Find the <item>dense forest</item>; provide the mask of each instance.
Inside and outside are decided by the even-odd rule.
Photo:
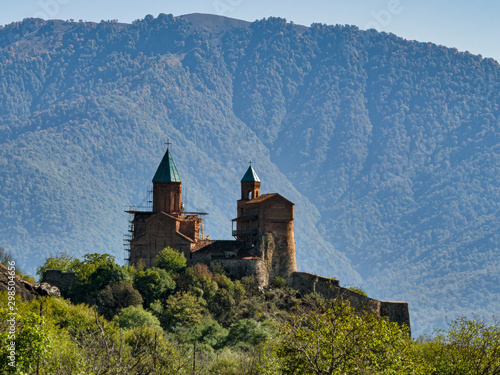
[[[261,179],[263,192],[278,192],[296,204],[297,261],[299,270],[340,278],[341,284],[361,286],[373,298],[409,301],[414,334],[431,332],[433,327],[443,327],[446,319],[475,312],[488,316],[499,311],[500,274],[499,161],[499,64],[495,61],[433,44],[408,41],[391,34],[360,30],[354,26],[296,25],[276,17],[251,23],[206,15],[173,16],[160,14],[157,18],[149,15],[129,25],[110,22],[90,23],[28,19],[0,28],[0,244],[13,254],[21,269],[32,274],[45,258],[64,252],[76,257],[91,252],[109,253],[123,259],[122,236],[127,230],[126,208],[143,200],[168,138],[173,142],[172,151],[182,179],[186,210],[209,212],[204,231],[212,238],[229,238],[241,179],[250,159]]]
[[[325,300],[318,294],[301,295],[286,286],[286,279],[277,277],[265,288],[258,288],[256,277],[247,277],[234,281],[230,280],[216,264],[212,269],[201,263],[189,268],[185,257],[174,249],[166,248],[158,255],[154,268],[119,266],[109,254],[87,254],[80,260],[64,255],[47,259],[36,271],[40,276],[46,268],[73,272],[77,277],[63,293],[67,298],[32,296],[23,301],[17,293],[4,291],[6,277],[15,278],[10,255],[0,251],[0,337],[0,371],[4,374],[45,374],[49,375],[84,374],[215,374],[219,375],[338,374],[375,374],[449,375],[497,374],[500,367],[500,323],[485,324],[480,317],[462,318],[450,322],[446,330],[437,331],[433,336],[411,340],[407,326],[389,322],[367,311],[354,310],[346,300]],[[12,305],[16,313],[14,334],[10,328]]]

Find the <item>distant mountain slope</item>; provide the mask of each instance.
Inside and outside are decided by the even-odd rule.
[[[122,257],[122,236],[127,230],[125,207],[141,200],[161,158],[167,137],[173,141],[173,153],[182,179],[187,209],[209,211],[206,228],[211,237],[228,238],[242,174],[251,158],[263,182],[263,192],[279,192],[296,203],[296,233],[299,269],[339,278],[342,283],[360,285],[375,298],[409,300],[414,332],[422,334],[441,324],[445,316],[474,312],[490,315],[500,309],[499,214],[499,67],[497,62],[426,43],[409,42],[392,35],[349,27],[316,25],[306,28],[273,18],[252,23],[214,16],[199,15],[147,17],[130,25],[110,23],[74,23],[30,19],[0,29],[0,211],[0,245],[14,251],[21,266],[31,271],[47,256],[64,250],[76,255],[92,251],[106,251]]]

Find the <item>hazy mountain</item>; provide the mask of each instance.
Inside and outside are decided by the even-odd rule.
[[[48,256],[63,251],[76,255],[95,251],[112,253],[123,259],[122,236],[127,230],[126,206],[140,202],[163,154],[167,137],[173,142],[172,151],[183,182],[185,208],[209,212],[204,231],[212,238],[229,238],[239,192],[239,181],[251,159],[262,181],[263,192],[278,192],[296,203],[296,234],[299,269],[339,278],[342,284],[362,286],[372,297],[409,301],[414,332],[418,334],[440,325],[446,317],[475,312],[489,316],[500,309],[499,136],[499,63],[433,44],[406,41],[394,35],[346,26],[311,25],[310,29],[273,18],[252,23],[215,16],[195,14],[176,18],[167,15],[149,16],[130,25],[109,22],[81,23],[29,19],[0,28],[0,245],[13,252],[21,267],[30,272]]]

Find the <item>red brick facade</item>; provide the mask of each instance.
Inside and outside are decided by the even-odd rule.
[[[296,270],[295,247],[293,222],[294,216],[294,204],[278,194],[268,194],[260,195],[260,187],[261,183],[252,167],[250,167],[241,182],[241,199],[237,201],[237,218],[233,220],[233,231],[234,241],[217,241],[204,239],[202,232],[202,220],[199,213],[185,213],[182,206],[182,184],[171,155],[168,149],[153,179],[153,211],[129,211],[133,216],[131,231],[132,235],[130,242],[130,264],[137,265],[142,262],[148,267],[152,267],[159,252],[166,247],[171,247],[185,254],[186,258],[191,262],[220,263],[231,277],[238,278],[245,276],[256,276],[262,286],[278,276],[286,278]]]

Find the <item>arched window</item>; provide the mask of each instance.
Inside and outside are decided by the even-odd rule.
[[[253,199],[253,193],[251,190],[249,193],[249,199]]]

